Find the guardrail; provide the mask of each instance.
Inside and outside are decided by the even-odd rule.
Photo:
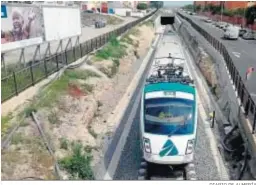
[[[56,54],[50,55],[50,56],[40,60],[30,62],[28,67],[26,67],[18,71],[14,71],[10,74],[6,76],[1,79],[1,91],[2,93],[1,98],[1,103],[7,100],[23,91],[29,87],[33,86],[41,80],[46,78],[50,75],[58,71],[66,65],[76,61],[78,59],[88,54],[94,50],[99,48],[108,42],[112,36],[119,36],[131,28],[155,14],[157,10],[149,14],[144,17],[137,20],[129,23],[121,27],[109,32],[89,40],[76,46],[62,52]]]
[[[178,12],[177,13],[178,15],[190,23],[192,27],[202,35],[223,57],[225,61],[227,67],[236,90],[238,94],[238,96],[244,109],[245,115],[250,121],[250,122],[252,126],[252,134],[254,134],[256,129],[256,105],[245,86],[241,77],[233,62],[231,57],[225,46],[219,41],[205,30],[199,26],[192,20]]]

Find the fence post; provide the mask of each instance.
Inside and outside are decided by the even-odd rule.
[[[18,93],[17,84],[15,72],[13,70],[13,77],[15,90],[16,96],[18,96]]]
[[[73,53],[73,58],[74,60],[73,63],[76,59],[75,50],[75,46],[73,49],[72,47]]]
[[[256,133],[255,132],[256,126],[256,106],[254,106],[254,116],[252,130],[252,134]]]
[[[47,69],[46,60],[44,58],[44,64],[45,74],[46,78],[48,76]]]
[[[57,53],[55,57],[56,59],[57,70],[59,70],[59,68],[58,57]]]
[[[249,96],[249,94],[247,94],[247,99],[246,104],[244,109],[245,111],[245,116],[247,117],[249,113],[250,109],[250,104],[251,104]],[[247,91],[247,93],[248,93],[248,92]]]
[[[65,56],[66,60],[65,58],[66,62],[65,60],[67,66],[68,64],[68,59],[67,54],[67,50],[65,50]]]
[[[82,44],[80,42],[80,53],[81,57],[80,55],[81,59],[83,56],[82,48]]]
[[[33,72],[32,63],[30,63],[30,71],[32,83],[33,87],[34,85],[34,79]]]

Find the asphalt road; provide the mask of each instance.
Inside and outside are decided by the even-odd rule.
[[[132,123],[131,129],[127,139],[123,150],[117,167],[116,172],[113,178],[115,180],[136,180],[138,176],[138,171],[141,159],[142,153],[140,149],[140,129],[139,125],[140,121],[140,95],[142,91],[142,88],[144,84],[144,78],[142,78],[140,84],[137,88],[135,95],[130,103],[129,107],[136,107],[136,110],[131,109],[126,115],[127,119],[123,119],[123,123],[124,125]],[[195,151],[195,160],[196,172],[198,180],[221,180],[219,173],[218,173],[216,164],[210,146],[210,141],[207,136],[205,122],[201,118],[199,114],[198,125],[198,136],[197,143]],[[137,113],[130,119],[133,111]],[[144,75],[147,76],[147,73]]]
[[[207,30],[210,34],[214,36],[221,41],[226,47],[230,53],[233,61],[242,78],[245,78],[246,70],[250,67],[254,67],[256,70],[256,56],[255,58],[256,50],[256,41],[254,40],[243,40],[241,37],[237,40],[223,40],[222,38],[223,34],[223,30],[217,28],[213,25],[211,23],[207,23],[202,21],[203,16],[193,16],[185,14],[185,16],[187,16],[196,22],[200,26]],[[252,97],[255,101],[256,103],[256,73],[253,73],[251,77],[245,84]]]

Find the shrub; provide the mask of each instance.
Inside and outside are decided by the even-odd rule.
[[[137,5],[137,9],[142,10],[146,10],[148,7],[146,3],[140,3]]]
[[[92,158],[91,154],[87,153],[83,154],[81,148],[82,150],[82,145],[80,144],[75,144],[73,147],[73,154],[70,156],[63,158],[60,162],[61,167],[65,169],[66,171],[70,173],[72,179],[75,179],[92,180],[94,179],[92,170],[90,165]]]

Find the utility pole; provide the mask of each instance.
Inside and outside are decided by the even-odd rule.
[[[222,23],[223,10],[223,6],[225,2],[226,1],[220,1],[221,5],[221,21]]]
[[[245,4],[244,11],[243,20],[242,27],[246,26],[245,25],[245,19],[246,9],[248,5],[247,4],[246,2]]]

